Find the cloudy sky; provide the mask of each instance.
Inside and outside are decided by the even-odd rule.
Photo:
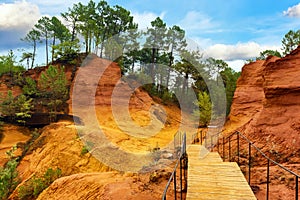
[[[237,70],[243,65],[244,60],[256,57],[262,51],[268,49],[281,50],[281,41],[285,34],[290,30],[298,30],[300,27],[300,1],[292,0],[183,0],[107,0],[111,6],[118,4],[131,11],[140,28],[145,28],[150,25],[150,22],[159,16],[166,22],[168,26],[178,25],[185,30],[187,38],[196,42],[205,55],[224,60],[228,62],[230,66]],[[9,49],[16,51],[26,45],[21,40],[37,21],[40,17],[45,15],[52,16],[59,16],[61,12],[64,12],[75,3],[80,2],[77,0],[23,0],[19,1],[9,0],[0,0],[0,55],[6,54]],[[81,0],[85,5],[89,0]]]

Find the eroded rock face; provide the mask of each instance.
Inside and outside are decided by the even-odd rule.
[[[71,87],[71,97],[69,101],[69,110],[72,111],[73,101],[75,98],[76,102],[76,106],[88,106],[92,105],[99,106],[111,107],[113,103],[122,105],[123,104],[127,105],[129,100],[129,108],[137,109],[141,109],[148,110],[153,102],[153,101],[149,94],[141,89],[134,80],[130,81],[126,81],[122,80],[121,75],[121,70],[117,63],[108,60],[102,59],[91,53],[85,60],[82,65],[77,71],[75,80]],[[128,94],[131,94],[128,99]]]
[[[237,88],[235,93],[230,115],[229,120],[225,129],[231,130],[238,129],[245,133],[252,141],[256,142],[257,146],[270,153],[273,158],[280,162],[291,162],[289,163],[299,162],[300,150],[300,78],[300,48],[298,48],[284,58],[269,57],[266,61],[259,61],[243,66],[242,73],[237,83]]]
[[[41,134],[39,138],[31,145],[29,150],[26,156],[22,160],[18,168],[21,176],[23,180],[29,178],[32,174],[45,172],[49,168],[55,169],[59,167],[64,175],[69,175],[82,172],[103,171],[110,171],[111,169],[103,164],[97,160],[87,152],[83,151],[84,145],[78,136],[77,131],[75,127],[72,123],[68,122],[59,122],[47,126],[43,129]]]
[[[171,172],[161,172],[150,174],[121,174],[113,172],[106,172],[104,173],[82,173],[60,178],[51,184],[50,187],[45,190],[39,195],[38,200],[55,200],[66,199],[83,200],[81,199],[90,200],[100,199],[103,200],[132,200],[141,199],[146,200],[161,199],[163,189],[165,186],[170,176]],[[173,192],[169,191],[167,194],[167,199],[174,199]]]
[[[18,167],[19,174],[22,182],[10,197],[12,199],[17,199],[18,193],[18,188],[34,175],[42,175],[49,168],[55,169],[60,168],[64,177],[57,180],[45,191],[40,195],[39,199],[109,199],[159,199],[161,196],[161,192],[168,180],[165,178],[158,183],[149,184],[149,174],[135,176],[128,179],[115,171],[98,160],[89,153],[83,153],[84,147],[89,144],[83,144],[78,133],[83,129],[84,124],[79,127],[68,121],[60,121],[44,127],[41,131],[41,135],[32,144]],[[167,145],[177,131],[180,123],[180,109],[174,105],[169,107],[165,107],[166,113],[162,113],[147,92],[138,87],[137,83],[133,81],[127,82],[121,79],[121,71],[118,65],[109,61],[99,58],[94,55],[90,55],[81,66],[77,68],[76,76],[82,71],[84,71],[82,79],[79,79],[78,86],[85,86],[92,83],[95,87],[94,93],[87,93],[83,90],[79,90],[79,103],[82,107],[93,105],[95,109],[98,122],[105,133],[107,138],[113,143],[131,152],[149,152],[150,149],[158,145],[163,147]],[[112,97],[113,92],[121,107],[126,104],[129,108],[130,112],[130,116],[137,125],[146,126],[150,123],[152,114],[159,120],[168,121],[167,125],[154,137],[144,139],[131,137],[120,129],[127,124],[116,124],[112,111]],[[72,114],[74,86],[78,80],[71,82],[70,98],[68,102],[69,108],[69,113]],[[96,77],[98,81],[91,80],[94,74],[94,70],[102,72],[102,77]],[[72,74],[71,67],[66,69],[68,82],[71,81]],[[34,72],[30,72],[27,76],[31,76],[36,80],[39,76]],[[126,96],[124,92],[131,92],[130,97]],[[117,108],[116,113],[122,113]],[[129,194],[128,191],[134,191]],[[153,110],[149,109],[153,106]]]
[[[120,182],[123,178],[119,175],[115,173],[87,173],[83,174],[77,174],[61,178],[57,180],[47,189],[39,195],[38,199],[42,200],[45,199],[76,199],[103,199],[105,191],[105,185],[111,182]]]
[[[27,153],[23,158],[17,168],[21,182],[20,184],[12,194],[9,199],[18,199],[18,188],[34,175],[42,176],[49,168],[56,169],[61,169],[63,177],[64,176],[85,172],[85,173],[92,172],[105,172],[113,170],[102,163],[92,156],[89,152],[84,150],[84,145],[78,136],[77,131],[74,124],[70,122],[65,122],[61,121],[44,127],[38,139],[31,144]]]

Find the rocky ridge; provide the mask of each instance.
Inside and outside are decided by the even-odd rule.
[[[236,130],[240,131],[268,156],[272,159],[298,174],[300,174],[300,94],[300,46],[284,58],[270,57],[265,60],[261,60],[247,64],[243,67],[241,76],[238,80],[229,118],[224,129],[224,134],[229,134]],[[290,199],[294,197],[294,192],[295,185],[294,176],[275,166],[270,166],[270,172],[271,189],[270,199]],[[252,178],[251,185],[257,188],[255,192],[258,199],[265,199],[266,183],[266,160],[259,154],[254,151],[253,154]],[[246,143],[242,143],[242,148],[245,149],[244,156],[248,154]],[[247,171],[247,166],[242,166],[242,170]],[[245,158],[242,162],[248,163]]]

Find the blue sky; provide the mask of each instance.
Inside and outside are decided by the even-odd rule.
[[[280,50],[281,46],[281,41],[285,34],[290,30],[296,30],[300,29],[300,1],[290,0],[200,0],[133,0],[129,1],[121,0],[107,0],[111,6],[118,4],[131,11],[140,28],[145,28],[150,25],[150,22],[159,16],[166,22],[168,26],[179,25],[186,31],[186,36],[197,43],[206,57],[211,56],[218,59],[222,59],[229,63],[230,66],[237,70],[242,66],[245,60],[258,56],[261,51],[268,49]],[[80,2],[76,0],[63,1],[59,0],[24,0],[20,1],[6,0],[0,0],[0,54],[6,54],[10,48],[15,51],[25,45],[20,39],[25,36],[28,31],[39,18],[44,15],[59,16],[61,12],[66,12],[68,7],[72,7],[73,3]],[[80,1],[85,4],[88,0]]]

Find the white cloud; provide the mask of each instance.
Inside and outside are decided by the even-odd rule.
[[[280,50],[280,46],[275,46],[261,45],[255,42],[248,42],[246,43],[239,43],[232,45],[220,44],[216,44],[209,47],[204,51],[205,57],[212,57],[218,59],[226,60],[230,61],[235,60],[244,60],[252,58],[258,57],[260,52],[261,52],[268,49],[273,50]]]
[[[294,17],[300,17],[300,3],[296,5],[288,8],[285,12],[284,10],[283,13],[285,16]]]
[[[83,5],[87,5],[89,1],[90,0],[64,0],[66,1],[60,0],[26,0],[30,2],[31,2],[39,7],[42,14],[48,14],[52,16],[54,15],[58,15],[62,12],[67,12],[68,10],[68,8],[72,8],[73,6],[73,4],[82,3]]]
[[[21,30],[26,31],[30,29],[37,21],[41,15],[40,14],[38,6],[34,4],[26,2],[27,1],[16,1],[18,2],[10,3],[5,4],[7,3],[0,4],[0,30],[4,31],[5,30]]]
[[[212,57],[216,59],[221,59],[228,63],[229,67],[230,67],[236,71],[241,71],[241,69],[244,65],[246,60],[249,59],[254,59],[259,56],[261,51],[268,50],[276,50],[280,52],[281,52],[280,47],[281,49],[281,46],[271,45],[262,45],[255,42],[248,42],[246,43],[239,43],[231,45],[221,44],[215,44],[206,48],[204,51],[204,58]]]
[[[242,68],[245,64],[245,60],[234,60],[232,61],[225,61],[228,65],[228,66],[237,72],[241,71]]]
[[[132,14],[134,18],[133,21],[139,25],[139,29],[146,29],[146,28],[151,26],[151,21],[155,20],[157,17],[161,17],[159,18],[163,19],[165,15],[165,12],[162,12],[162,13],[158,15],[152,12],[146,12],[140,13],[136,12],[132,12]]]
[[[210,30],[216,27],[216,24],[212,22],[212,18],[202,13],[195,11],[189,11],[186,15],[179,23],[180,26],[184,29],[188,31],[197,31],[206,30]],[[217,30],[215,29],[215,31],[219,31]]]

